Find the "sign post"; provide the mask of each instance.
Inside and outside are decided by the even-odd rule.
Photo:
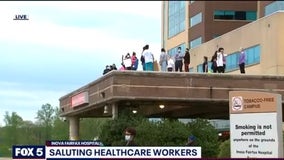
[[[283,158],[283,149],[282,126],[282,102],[280,94],[276,94],[264,92],[244,91],[229,91],[230,129],[231,157],[232,158]]]

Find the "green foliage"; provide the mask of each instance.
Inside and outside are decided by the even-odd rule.
[[[9,112],[6,111],[4,117],[4,121],[6,125],[6,126],[10,126],[16,128],[20,126],[21,126],[21,125],[23,121],[22,117],[19,116],[16,112],[12,112],[11,116],[10,117]]]
[[[182,123],[177,120],[172,120],[164,119],[163,121],[153,122],[149,121],[148,119],[144,119],[137,127],[137,137],[136,139],[137,143],[143,146],[181,146],[185,145],[186,141],[186,138],[189,133],[189,131],[186,127],[186,125]],[[148,140],[150,141],[144,141],[146,140],[144,139]]]
[[[231,139],[227,140],[221,143],[220,146],[220,151],[218,155],[218,158],[230,158],[231,157],[230,152],[230,140]]]
[[[135,139],[136,143],[140,146],[185,146],[188,136],[192,134],[197,138],[197,145],[202,147],[202,158],[211,157],[217,157],[219,145],[217,132],[211,124],[207,120],[199,119],[194,120],[186,124],[174,119],[164,119],[160,121],[151,121],[147,118],[142,117],[142,115],[132,113],[128,108],[118,113],[120,114],[117,119],[101,118],[102,119],[94,118],[83,118],[80,122],[80,139],[87,140],[92,140],[93,138],[98,136],[105,145],[118,146],[125,146],[124,135],[124,131],[126,127],[132,127],[136,128],[137,132]],[[29,145],[44,145],[46,140],[69,140],[69,124],[63,118],[59,116],[59,108],[54,108],[48,104],[44,104],[38,112],[37,119],[39,120],[35,123],[28,121],[23,121],[21,117],[14,112],[10,115],[7,111],[5,117],[6,126],[0,128],[0,152],[2,156],[10,156],[11,152],[10,148],[15,144],[22,145],[20,144]],[[227,157],[228,146],[223,146],[227,144],[221,144],[219,156]]]
[[[47,103],[47,104],[42,105],[40,110],[38,110],[36,119],[38,120],[39,124],[43,125],[44,126],[51,126],[53,122],[54,118],[55,110],[51,105]]]
[[[44,135],[43,133],[45,140],[47,140],[51,139],[52,129],[52,127],[54,120],[55,109],[49,104],[48,103],[43,105],[42,106],[40,110],[38,110],[36,119],[38,120],[39,125],[44,126]]]
[[[55,114],[55,110],[50,104],[44,104],[38,112],[37,118],[38,120],[36,124],[31,121],[24,121],[16,112],[12,112],[10,115],[7,111],[4,116],[5,126],[1,127],[0,142],[0,148],[1,148],[0,152],[3,156],[3,153],[9,153],[9,157],[11,154],[9,149],[14,145],[44,145],[46,140],[57,139],[68,139],[69,129],[68,123],[64,122],[62,118],[59,117],[59,114]]]
[[[123,133],[126,128],[129,127],[134,127],[138,125],[142,120],[143,118],[141,115],[137,114],[133,114],[130,109],[125,109],[120,112],[118,118],[113,120],[111,119],[106,121],[106,122],[102,127],[101,132],[99,136],[101,140],[104,144],[108,146],[108,145],[117,146],[121,146],[125,145],[124,137]]]
[[[6,140],[5,139],[7,145],[10,146],[13,144],[17,144],[19,143],[19,139],[20,133],[17,131],[22,127],[23,121],[22,117],[19,116],[16,112],[12,112],[11,116],[10,114],[9,116],[9,112],[5,112],[4,119],[6,126],[3,132],[4,132],[5,137],[7,137]]]
[[[93,140],[95,136],[96,137],[100,137],[99,136],[101,132],[102,126],[106,123],[108,119],[106,118],[82,118],[80,122],[80,139],[85,140]]]
[[[69,138],[69,125],[67,121],[66,122],[65,118],[60,117],[60,108],[58,107],[57,106],[54,110],[53,122],[52,133],[51,131],[51,136],[50,140],[68,140]]]
[[[156,122],[150,121],[145,118],[141,118],[141,116],[135,115],[126,111],[122,113],[117,119],[113,120],[108,120],[103,127],[100,137],[103,142],[108,145],[117,146],[125,145],[123,134],[124,128],[131,126],[136,128],[137,132],[135,140],[139,146],[185,146],[188,136],[192,134],[197,138],[197,145],[202,147],[202,157],[217,157],[219,151],[218,149],[219,145],[218,138],[218,133],[216,129],[210,124],[208,120],[201,119],[197,119],[185,124],[177,120],[173,120],[165,119],[161,121]]]
[[[216,157],[219,151],[218,150],[219,144],[218,137],[218,133],[216,129],[212,126],[208,120],[202,119],[198,119],[194,120],[187,125],[193,135],[197,137],[197,145],[202,147],[202,157],[206,158],[207,157]]]
[[[135,139],[136,143],[140,145],[141,146],[155,146],[161,142],[161,137],[159,137],[159,134],[158,127],[157,123],[156,123],[143,119],[137,127],[135,127],[136,129],[136,137]],[[151,137],[149,137],[149,133],[151,133]]]
[[[6,130],[5,132],[5,127],[1,127],[0,130],[0,157],[7,157],[11,156],[11,153],[12,155],[10,148],[12,147],[9,145],[7,145],[7,138],[5,134]]]
[[[69,127],[68,122],[65,121],[59,117],[56,117],[54,121],[53,127],[51,135],[51,139],[49,140],[68,140],[69,138]]]
[[[4,145],[0,145],[0,157],[10,157],[12,155],[12,151],[10,146]]]

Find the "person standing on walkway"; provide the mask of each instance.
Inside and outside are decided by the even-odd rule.
[[[186,50],[184,57],[184,62],[185,72],[189,72],[190,59],[190,55],[189,50],[187,47]]]
[[[212,64],[211,65],[211,69],[213,73],[217,73],[217,61],[216,63],[217,59],[217,52],[219,51],[215,51],[211,59]]]
[[[143,52],[143,56],[145,60],[145,70],[148,71],[154,71],[154,67],[153,65],[154,61],[154,57],[152,52],[150,51],[149,50],[149,46],[148,43],[145,47],[145,50]]]
[[[142,66],[143,71],[145,71],[145,59],[143,55],[144,49],[145,51],[145,46],[144,46],[142,51],[140,59]]]
[[[241,74],[245,74],[245,61],[246,61],[245,57],[245,53],[243,49],[244,48],[240,48],[239,62],[239,66],[240,72]]]
[[[138,58],[136,57],[136,53],[133,51],[131,58],[132,66],[132,70],[137,70],[138,66],[138,62],[139,62]]]
[[[167,70],[167,53],[166,53],[164,48],[162,48],[161,51],[159,63],[160,65],[161,71],[166,72]]]
[[[130,66],[132,66],[131,57],[129,53],[127,53],[123,60],[123,62],[125,66],[126,70],[131,70],[132,67]]]
[[[202,65],[203,73],[208,73],[208,57],[206,56],[204,56],[204,60]]]
[[[221,47],[221,48],[218,49],[217,56],[217,62],[216,60],[217,65],[217,69],[218,73],[224,73],[224,64],[223,66],[224,62],[224,61],[223,57],[224,58],[223,54],[224,50],[225,49]]]
[[[173,70],[175,66],[174,60],[173,60],[171,56],[168,57],[167,66],[167,71],[169,72],[173,72]]]
[[[176,54],[175,55],[175,71],[177,72],[179,69],[179,72],[182,72],[183,61],[181,60],[183,60],[183,56],[181,52],[181,47],[178,47],[178,50]]]

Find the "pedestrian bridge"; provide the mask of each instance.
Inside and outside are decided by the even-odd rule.
[[[281,94],[284,98],[284,76],[257,75],[237,74],[221,74],[217,73],[215,74],[175,72],[161,72],[139,71],[112,71],[98,79],[60,98],[60,102],[61,116],[66,117],[75,117],[79,118],[94,117],[117,117],[121,109],[128,107],[150,118],[195,118],[218,119],[229,119],[229,91],[260,91]],[[161,104],[165,108],[160,108]],[[282,106],[283,108],[283,99]]]

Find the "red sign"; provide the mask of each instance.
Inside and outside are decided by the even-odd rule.
[[[88,96],[88,92],[82,92],[76,95],[71,98],[71,106],[72,108],[83,104],[89,103]]]

